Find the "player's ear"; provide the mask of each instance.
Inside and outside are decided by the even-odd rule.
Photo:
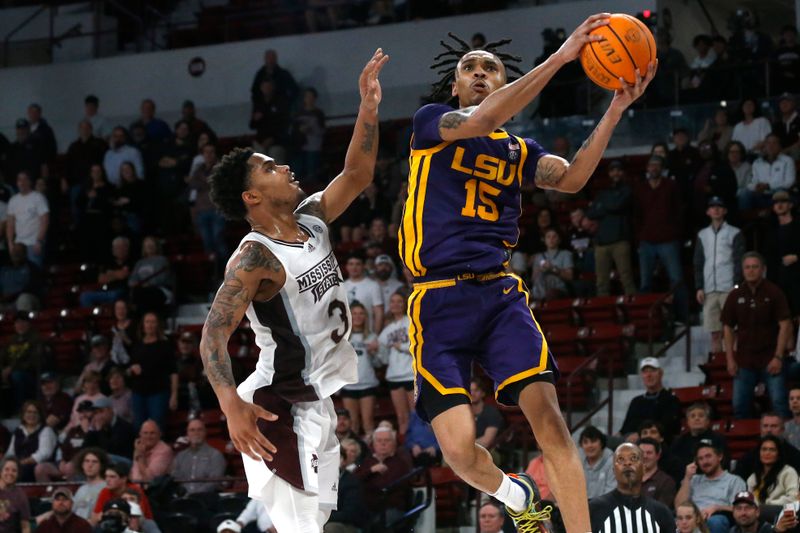
[[[254,205],[259,203],[261,198],[259,192],[254,190],[247,190],[242,193],[242,199],[246,205]]]
[[[451,96],[453,97],[457,97],[457,85],[455,79],[454,80],[451,85]]]

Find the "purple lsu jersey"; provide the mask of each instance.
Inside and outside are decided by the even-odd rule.
[[[407,198],[399,231],[399,253],[405,265],[417,279],[457,275],[469,272],[480,273],[502,270],[519,238],[518,219],[521,213],[520,190],[523,180],[533,180],[539,159],[547,153],[535,141],[514,136],[503,130],[496,131],[488,136],[448,142],[441,139],[438,126],[441,115],[454,110],[449,105],[431,104],[420,108],[414,116]]]

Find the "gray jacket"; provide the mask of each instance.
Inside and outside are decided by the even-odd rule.
[[[708,293],[715,292],[729,292],[742,278],[741,260],[746,248],[744,237],[738,228],[723,222],[716,232],[711,224],[698,232],[694,255],[694,276],[697,289],[701,289]]]
[[[587,484],[587,495],[589,499],[603,495],[615,489],[617,484],[613,468],[613,453],[610,449],[605,448],[599,461],[595,465],[590,466],[582,450],[580,453]]]

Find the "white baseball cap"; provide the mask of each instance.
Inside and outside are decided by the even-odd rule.
[[[130,516],[133,517],[142,517],[143,513],[140,505],[136,502],[129,502],[130,510]]]
[[[652,357],[647,357],[642,359],[640,363],[639,367],[640,371],[646,367],[651,367],[656,369],[660,369],[660,363],[658,358]]]
[[[227,519],[220,523],[217,529],[217,533],[221,533],[224,531],[231,531],[235,533],[241,533],[241,527],[239,523],[231,519]]]

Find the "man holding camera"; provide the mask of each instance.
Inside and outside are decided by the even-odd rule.
[[[92,532],[96,533],[137,533],[128,527],[131,515],[131,506],[125,499],[111,499],[104,505],[102,515],[99,522]]]

